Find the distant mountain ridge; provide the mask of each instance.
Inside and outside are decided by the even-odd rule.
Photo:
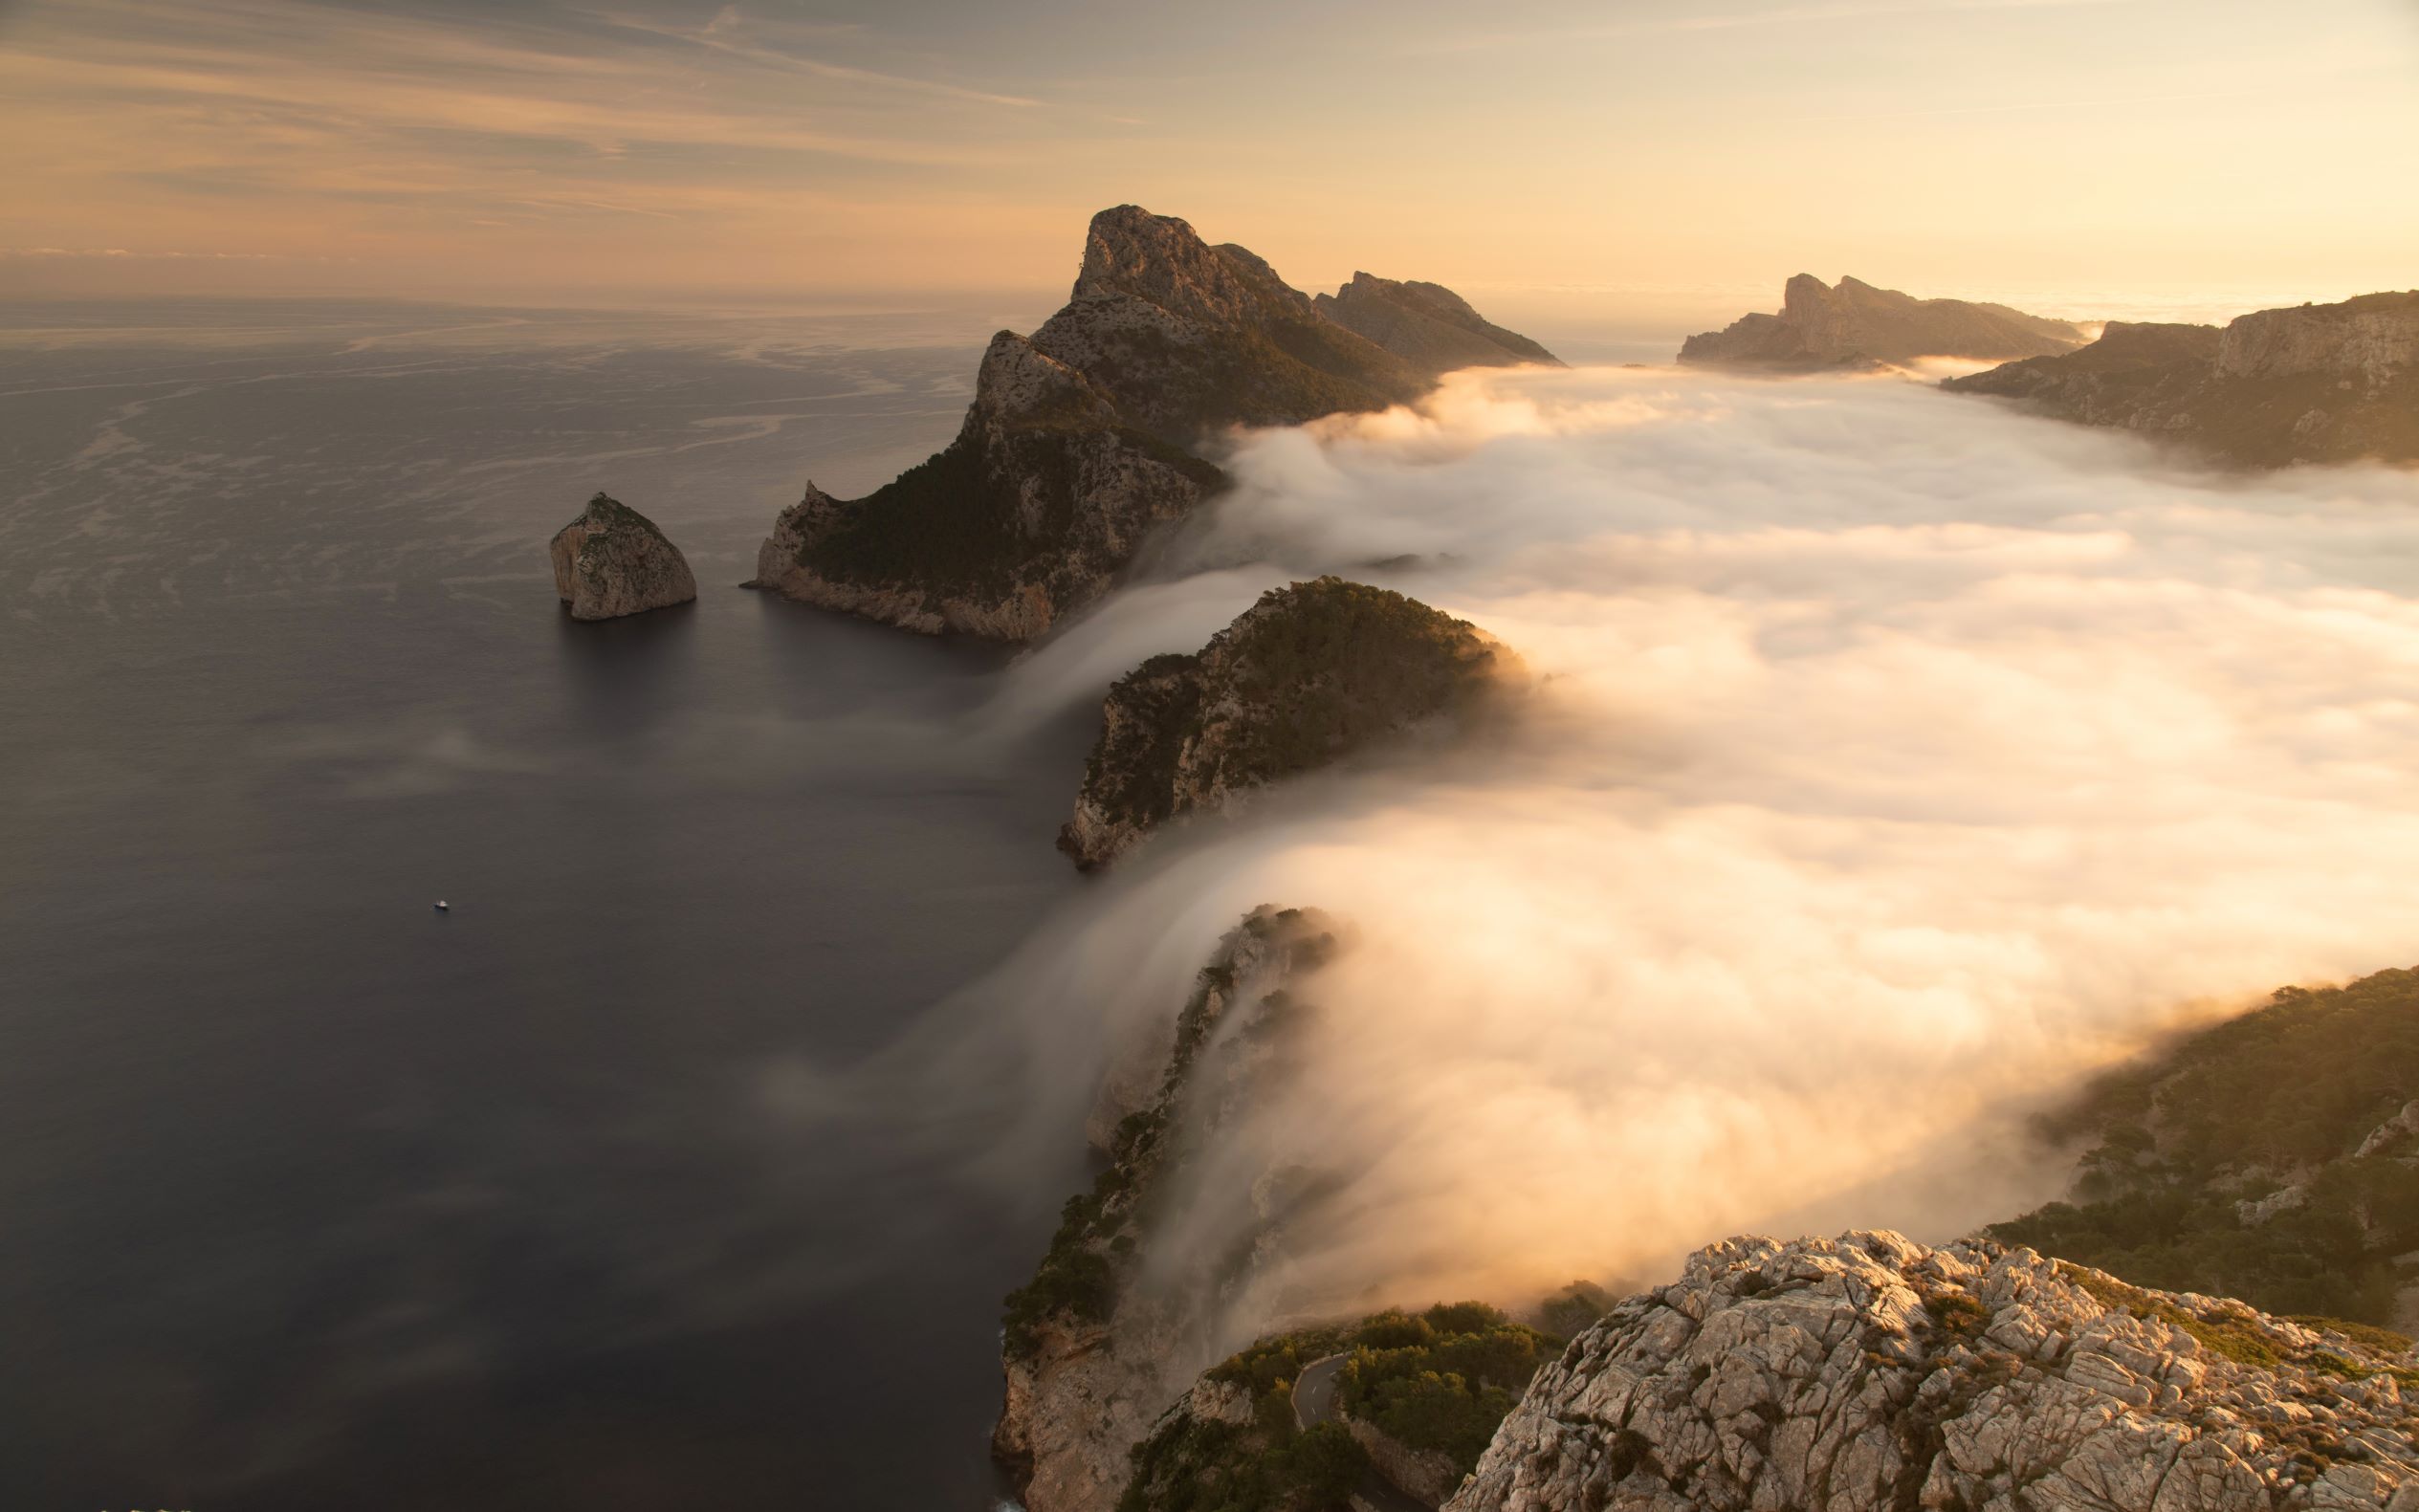
[[[2245,314],[2226,326],[2111,323],[2097,342],[2071,353],[2029,359],[1944,383],[1951,391],[2011,398],[2036,411],[2089,425],[2126,428],[2175,441],[2224,461],[2252,466],[2360,460],[2419,462],[2419,291],[2373,294],[2332,305],[2307,305]]]
[[[1947,299],[1923,299],[1843,276],[1836,288],[1803,273],[1789,280],[1779,314],[1748,314],[1723,330],[1689,337],[1678,356],[1682,362],[1800,371],[1874,366],[1934,357],[2008,360],[2069,352],[2089,340],[2085,328],[2074,322],[2034,316],[2004,305]]]
[[[1440,286],[1379,281],[1351,300],[1353,324],[1330,316],[1245,248],[1206,244],[1185,221],[1123,205],[1093,216],[1069,302],[1027,338],[1004,330],[994,337],[978,376],[977,397],[956,440],[934,457],[862,499],[841,500],[813,487],[781,515],[759,552],[754,586],[928,634],[951,630],[1013,641],[1029,640],[1102,596],[1151,531],[1181,517],[1226,481],[1200,449],[1229,427],[1294,425],[1330,413],[1374,410],[1416,399],[1460,359],[1552,362],[1542,347],[1490,324]]]
[[[1390,280],[1360,271],[1333,296],[1316,295],[1312,305],[1322,315],[1387,348],[1430,377],[1462,367],[1520,364],[1563,365],[1550,352],[1533,340],[1485,320],[1466,300],[1443,286],[1428,282]]]

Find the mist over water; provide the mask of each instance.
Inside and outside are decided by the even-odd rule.
[[[1002,978],[1046,1108],[1083,1101],[1097,1063],[1067,1049],[1168,1014],[1218,933],[1254,903],[1316,906],[1346,920],[1357,942],[1314,981],[1313,1066],[1231,1137],[1251,1161],[1328,1170],[1347,1185],[1237,1308],[1236,1338],[1288,1317],[1473,1294],[1517,1305],[1572,1278],[1654,1277],[1690,1248],[1732,1233],[1884,1225],[1944,1238],[2054,1195],[2064,1172],[2023,1139],[2023,1119],[2113,1060],[2289,982],[2334,979],[2413,959],[2419,831],[2419,519],[2410,474],[2361,468],[2235,478],[2188,470],[2133,439],[2065,427],[1894,379],[1748,382],[1663,369],[1461,374],[1423,407],[1242,439],[1230,462],[1242,486],[1163,548],[1158,571],[1011,670],[987,717],[1016,730],[1153,651],[1193,648],[1269,584],[1332,570],[1399,588],[1501,635],[1544,679],[1517,732],[1420,773],[1327,779],[1153,845],[1054,925],[1041,979]]]

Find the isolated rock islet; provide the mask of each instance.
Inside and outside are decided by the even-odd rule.
[[[586,621],[619,618],[693,601],[696,596],[695,579],[684,557],[652,522],[638,512],[600,492],[593,496],[583,514],[552,537],[550,552],[558,596],[573,619]]]

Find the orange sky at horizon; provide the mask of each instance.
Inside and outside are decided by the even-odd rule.
[[[2419,140],[2419,7],[2408,0],[2314,0],[2293,11],[2229,0],[1728,0],[1725,3],[1239,4],[1221,11],[952,0],[735,5],[643,0],[606,11],[544,0],[0,0],[0,116],[15,147],[0,169],[0,296],[323,294],[539,302],[891,297],[1064,288],[1090,211],[1133,200],[1253,248],[1300,287],[1330,287],[1359,268],[1535,298],[1664,298],[1684,306],[1772,305],[1791,273],[1851,274],[1920,294],[2018,298],[2074,316],[2215,309],[2419,285],[2419,203],[2403,181]]]

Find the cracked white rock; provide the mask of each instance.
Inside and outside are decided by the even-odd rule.
[[[2229,1300],[2136,1290],[2097,1273],[1977,1239],[1931,1250],[1890,1233],[1852,1233],[1835,1240],[1739,1238],[1700,1251],[1677,1284],[1626,1301],[1543,1370],[1447,1508],[1452,1512],[2419,1512],[2419,1443],[2392,1370],[2411,1366],[2344,1336],[2266,1317]],[[2246,1340],[2276,1355],[2275,1368],[2246,1362]]]

